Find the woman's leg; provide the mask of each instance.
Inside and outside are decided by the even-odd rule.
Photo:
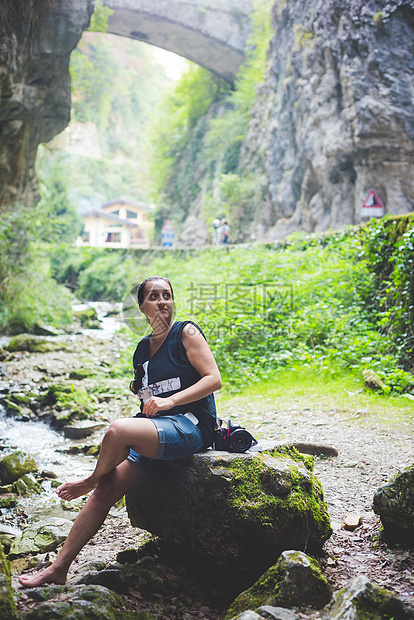
[[[111,424],[103,439],[100,454],[94,471],[89,477],[77,481],[64,483],[57,490],[58,496],[62,499],[68,501],[86,494],[97,486],[102,478],[118,465],[126,459],[131,448],[143,456],[154,459],[158,449],[158,432],[156,426],[150,419],[142,418],[127,418],[117,420]]]
[[[109,510],[140,477],[139,469],[130,461],[125,460],[103,478],[78,515],[66,540],[58,556],[53,564],[38,573],[19,576],[19,581],[25,587],[34,587],[44,583],[51,583],[64,584],[68,570],[72,562],[86,543],[91,539],[101,526],[106,517]]]

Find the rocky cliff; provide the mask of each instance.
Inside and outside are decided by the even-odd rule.
[[[3,0],[0,6],[0,207],[7,207],[16,200],[31,205],[37,196],[37,182],[33,171],[38,143],[49,141],[67,125],[70,115],[70,81],[68,69],[70,53],[77,43],[84,29],[88,26],[93,7],[93,0],[53,0]]]
[[[361,220],[360,208],[370,188],[374,188],[386,207],[386,213],[398,214],[414,211],[414,0],[275,0],[272,17],[273,36],[266,79],[259,88],[237,170],[241,179],[246,172],[260,181],[260,191],[249,190],[253,204],[240,204],[237,224],[233,223],[233,232],[240,228],[237,240],[270,240],[282,237],[294,230],[317,231],[357,223]],[[0,208],[18,200],[31,205],[36,197],[34,162],[38,144],[49,140],[66,126],[70,115],[69,55],[89,21],[94,0],[3,0],[0,7]],[[183,224],[183,240],[189,244],[209,238],[200,208],[206,170],[205,160],[196,171],[194,152],[179,168],[191,167],[191,175],[198,180],[196,191],[184,192],[187,219]]]
[[[414,211],[414,2],[410,0],[381,1],[341,0],[276,0],[273,11],[274,35],[271,48],[269,76],[259,91],[246,139],[240,169],[264,170],[268,181],[267,200],[255,223],[258,238],[278,239],[293,230],[318,231],[361,222],[360,208],[370,188],[374,188],[386,207],[386,213],[400,214]]]

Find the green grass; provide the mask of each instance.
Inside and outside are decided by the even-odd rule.
[[[226,388],[226,383],[217,398],[219,417],[225,417],[236,410],[241,411],[239,420],[249,420],[249,412],[261,412],[265,414],[276,410],[293,408],[310,410],[311,413],[318,411],[330,411],[342,414],[345,418],[356,422],[360,421],[374,425],[380,424],[389,429],[399,428],[403,425],[412,425],[414,421],[414,401],[398,395],[392,396],[378,393],[365,389],[361,373],[326,367],[319,370],[311,368],[298,368],[280,369],[266,380],[259,380],[240,390],[235,397]]]

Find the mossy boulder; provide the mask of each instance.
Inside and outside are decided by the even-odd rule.
[[[20,495],[27,495],[31,493],[39,493],[41,490],[41,485],[37,481],[32,474],[25,474],[17,480],[13,485],[13,491]]]
[[[22,407],[8,398],[4,398],[3,400],[2,398],[2,403],[5,408],[8,415],[17,417],[21,415],[22,415],[23,412]]]
[[[388,542],[400,542],[412,547],[414,547],[414,465],[411,465],[402,472],[398,474],[387,483],[379,488],[374,495],[373,504],[373,511],[380,516],[384,529],[384,536]]]
[[[94,413],[94,407],[97,402],[97,398],[90,394],[85,390],[75,388],[70,384],[54,384],[49,387],[46,396],[46,402],[54,408],[54,419],[57,424],[63,424],[74,418],[84,420]]]
[[[386,391],[387,386],[385,384],[376,372],[371,369],[364,369],[362,373],[363,375],[364,385],[367,389],[376,390],[381,390]]]
[[[9,397],[12,402],[22,405],[29,405],[30,401],[30,398],[28,394],[21,392],[13,392],[15,393],[10,393]]]
[[[98,319],[97,312],[95,308],[84,308],[86,309],[81,309],[74,311],[74,315],[80,322],[82,327],[86,329],[99,329],[101,325]]]
[[[73,380],[82,380],[90,377],[95,373],[90,369],[83,368],[79,368],[79,369],[74,370],[69,373],[69,378]]]
[[[13,338],[5,348],[9,351],[13,352],[18,351],[39,352],[43,353],[61,350],[70,350],[71,348],[69,344],[63,340],[55,339],[51,339],[45,336],[39,336],[25,333],[23,334],[19,334]]]
[[[36,588],[38,593],[33,590],[28,592],[38,596],[39,602],[36,607],[23,615],[22,620],[65,620],[69,618],[79,620],[157,620],[154,615],[144,611],[140,612],[133,609],[131,605],[117,594],[106,588],[98,585],[92,585],[82,586],[55,586]]]
[[[255,610],[259,607],[267,605],[290,608],[297,607],[310,607],[316,609],[322,609],[332,598],[331,588],[321,572],[318,562],[300,551],[291,550],[283,552],[277,563],[266,571],[254,585],[237,597],[226,615],[224,620],[229,620],[241,612],[247,610]]]
[[[38,467],[35,460],[29,455],[22,451],[18,450],[3,458],[0,462],[0,481],[2,485],[7,485],[14,482],[26,474],[33,473],[38,471]]]
[[[5,508],[9,509],[15,507],[16,505],[16,500],[14,495],[10,495],[4,496],[0,495],[0,508]],[[0,534],[1,536],[1,531]]]
[[[33,413],[30,408],[22,404],[18,404],[10,398],[5,398],[1,401],[6,410],[7,415],[15,418],[16,419],[27,421],[33,417]]]
[[[55,550],[67,537],[72,526],[72,522],[68,520],[59,518],[51,518],[30,525],[24,529],[21,537],[13,541],[9,554],[9,559],[13,559],[27,555],[33,555]]]
[[[285,549],[318,550],[332,532],[321,486],[315,476],[302,463],[280,455],[276,458],[267,453],[233,454],[209,450],[204,453],[169,462],[158,462],[152,471],[127,493],[127,508],[132,525],[149,531],[173,546],[177,554],[182,553],[210,564],[224,575],[236,579],[241,587],[247,587],[275,562]]]
[[[5,557],[2,545],[0,543],[0,616],[1,620],[14,620],[17,616],[16,606],[14,600],[11,584],[10,569],[10,565]]]
[[[366,576],[359,576],[346,587],[335,594],[331,603],[321,611],[320,616],[321,620],[334,620],[338,619],[355,620],[414,620],[414,611],[403,603],[401,600],[394,596],[388,591],[380,588],[376,585],[370,582]]]

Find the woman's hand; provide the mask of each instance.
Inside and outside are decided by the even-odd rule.
[[[148,417],[154,417],[158,412],[167,410],[172,409],[174,405],[173,401],[171,397],[163,398],[152,396],[145,403],[143,407],[143,413]]]

